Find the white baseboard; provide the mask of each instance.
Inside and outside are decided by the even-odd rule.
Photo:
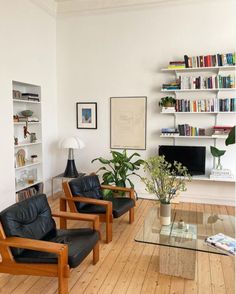
[[[186,196],[181,195],[183,196],[178,196],[178,200],[182,202],[198,203],[207,204],[223,205],[236,206],[235,200],[230,198],[221,198],[223,199],[215,198],[215,199],[209,196],[197,195],[190,195]],[[138,193],[138,198],[142,199],[155,200],[157,199],[155,195],[150,194],[146,193]]]

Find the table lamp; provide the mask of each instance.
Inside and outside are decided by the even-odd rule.
[[[60,148],[67,148],[69,149],[68,154],[68,159],[66,168],[64,173],[64,177],[75,178],[79,175],[75,165],[74,156],[74,149],[81,149],[85,147],[85,146],[84,142],[77,137],[73,136],[75,137],[70,137],[62,139],[59,144]]]

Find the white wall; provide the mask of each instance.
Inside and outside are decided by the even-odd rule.
[[[92,165],[89,161],[98,156],[109,156],[109,96],[139,96],[144,95],[148,97],[147,150],[139,153],[145,158],[155,153],[158,145],[171,142],[159,138],[160,128],[166,126],[172,126],[173,118],[161,116],[156,102],[163,96],[160,92],[161,84],[171,77],[160,72],[161,68],[166,66],[170,60],[182,59],[184,54],[192,55],[199,55],[232,52],[236,49],[235,38],[236,33],[235,6],[235,1],[181,1],[181,4],[163,5],[134,10],[130,9],[87,14],[61,16],[58,21],[57,32],[57,50],[59,109],[59,128],[61,137],[72,134],[77,135],[85,141],[86,149],[81,150],[77,156],[77,164],[80,170],[87,171],[97,170],[98,165]],[[234,202],[234,184],[196,182],[190,187],[187,199],[194,201],[200,200],[208,201],[212,198],[221,203],[223,198],[226,204]],[[76,130],[75,103],[85,101],[98,102],[98,130]],[[232,147],[226,158],[226,162],[234,160]],[[144,187],[138,181],[137,186],[139,192],[144,193]],[[63,171],[65,163],[61,161],[60,166]],[[231,123],[235,122],[235,118],[230,117]],[[213,123],[210,117],[209,126]],[[226,194],[222,196],[222,188]],[[62,154],[66,159],[66,153]]]
[[[56,81],[56,19],[28,0],[16,0],[12,1],[4,0],[0,0],[0,38],[1,42],[0,57],[0,79],[1,83],[0,100],[0,132],[1,136],[0,155],[0,210],[7,206],[15,201],[14,184],[15,186],[14,171],[14,152],[13,129],[12,117],[13,113],[12,92],[12,80],[39,85],[41,86],[42,94],[43,125],[44,177],[46,184],[46,192],[48,189],[48,179],[55,173],[56,167],[56,150],[54,145],[57,140],[57,104]]]

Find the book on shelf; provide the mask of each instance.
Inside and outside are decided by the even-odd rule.
[[[236,60],[235,52],[230,52],[232,53],[226,53],[220,54],[220,53],[212,55],[205,55],[195,56],[189,57],[188,55],[184,55],[185,67],[188,68],[196,68],[207,67],[226,66],[231,66],[235,65],[235,58]]]
[[[162,128],[161,131],[162,135],[167,136],[172,135],[179,136],[179,132],[178,129],[174,128]]]
[[[214,177],[222,177],[231,178],[233,177],[232,173],[230,169],[212,169],[211,172],[211,176]]]
[[[209,245],[210,245],[216,248],[217,249],[221,250],[226,253],[228,253],[232,255],[235,255],[236,249],[236,240],[233,238],[222,233],[218,233],[218,234],[210,236],[207,238],[206,238],[205,242]]]
[[[206,77],[207,76],[202,76],[190,75],[192,76],[180,75],[178,76],[178,80],[180,88],[184,90],[187,89],[230,89],[235,88],[235,75],[233,74],[223,75],[217,74],[219,75],[213,75]],[[169,84],[163,84],[166,85],[171,85],[171,83]]]
[[[208,99],[210,98],[206,99],[199,99],[195,100],[191,99],[177,99],[176,102],[176,112],[213,112],[217,111],[217,102],[216,98]]]
[[[189,125],[190,124],[180,124],[178,125],[179,135],[182,136],[203,136],[207,135],[205,133],[205,129],[201,128],[194,127]]]
[[[219,107],[219,112],[236,112],[236,98],[219,98],[218,101],[219,99],[219,104],[218,109]]]

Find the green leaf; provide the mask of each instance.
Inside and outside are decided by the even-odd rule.
[[[128,162],[124,162],[124,164],[128,169],[133,171],[134,169],[134,165],[132,163]]]
[[[109,164],[110,162],[111,161],[104,158],[100,157],[95,159],[94,158],[91,162],[92,164],[95,160],[99,160],[102,164]]]
[[[217,148],[213,146],[210,146],[210,148],[212,156],[216,157],[220,157],[224,155],[226,151],[227,150],[220,150]]]
[[[139,166],[143,164],[144,164],[145,161],[141,159],[138,160],[132,164]]]
[[[129,162],[134,156],[139,156],[140,158],[140,154],[139,154],[136,152],[134,153],[129,157],[128,158]]]
[[[235,131],[235,125],[230,131],[227,138],[225,142],[226,146],[233,144],[235,144],[235,133],[236,129]]]

